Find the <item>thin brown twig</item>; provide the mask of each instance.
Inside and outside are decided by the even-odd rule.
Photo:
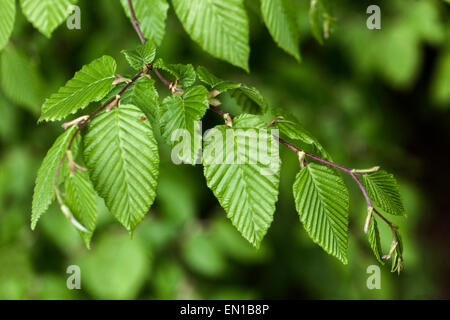
[[[132,18],[132,22],[133,26],[137,33],[142,43],[144,43],[147,41],[140,28],[140,24],[136,16],[133,4],[132,5],[132,0],[128,0],[128,7],[129,5],[130,14]]]

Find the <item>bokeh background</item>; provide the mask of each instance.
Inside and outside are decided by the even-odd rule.
[[[289,109],[322,143],[337,163],[356,168],[380,165],[398,177],[408,217],[391,219],[401,226],[404,239],[405,271],[399,276],[390,272],[389,266],[382,267],[381,291],[366,288],[367,266],[377,263],[369,248],[363,230],[366,208],[360,192],[350,180],[351,206],[349,264],[345,267],[310,240],[299,221],[293,202],[292,184],[298,169],[297,157],[284,149],[280,197],[274,221],[259,251],[253,249],[232,226],[205,183],[201,166],[176,166],[170,162],[170,149],[161,142],[161,172],[156,203],[131,240],[126,230],[116,223],[101,201],[98,228],[94,235],[91,250],[85,248],[78,234],[54,205],[43,215],[35,232],[30,229],[31,199],[37,170],[46,152],[62,129],[59,124],[37,124],[40,106],[44,98],[64,84],[83,65],[104,54],[112,55],[118,61],[121,74],[131,73],[119,50],[135,48],[139,41],[117,0],[79,0],[82,15],[81,30],[68,30],[63,24],[49,40],[33,29],[18,9],[14,34],[0,61],[0,298],[7,299],[303,299],[415,299],[450,298],[450,172],[449,167],[450,105],[450,5],[438,0],[339,1],[335,3],[336,29],[322,47],[312,36],[308,19],[309,1],[295,0],[301,36],[302,63],[298,63],[273,42],[261,19],[258,0],[246,0],[251,23],[251,44],[250,75],[210,56],[191,41],[170,8],[165,39],[159,53],[167,62],[201,64],[222,78],[244,82],[260,89],[273,105]],[[382,30],[366,29],[366,9],[369,4],[381,5]],[[82,289],[70,291],[66,287],[66,267],[74,264],[81,266]],[[221,122],[217,115],[207,113],[204,128]],[[388,230],[381,228],[384,250],[388,249],[391,239]],[[226,99],[228,111],[237,110],[230,99]]]

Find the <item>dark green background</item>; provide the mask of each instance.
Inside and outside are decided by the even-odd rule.
[[[131,72],[119,51],[134,48],[139,40],[117,0],[81,0],[81,30],[69,30],[63,24],[49,40],[33,29],[18,9],[15,28],[9,46],[22,52],[26,64],[31,63],[35,71],[19,72],[1,80],[3,88],[10,82],[19,84],[21,88],[36,88],[36,103],[24,108],[19,97],[0,91],[0,298],[9,299],[135,298],[152,299],[213,298],[365,299],[450,298],[449,267],[449,148],[450,64],[450,6],[438,0],[356,1],[335,1],[336,29],[323,47],[311,35],[308,17],[309,1],[295,1],[301,36],[302,63],[298,63],[276,46],[263,25],[256,0],[246,1],[251,22],[251,43],[250,74],[209,56],[191,41],[170,8],[166,36],[159,53],[167,62],[201,64],[222,78],[244,82],[257,87],[274,105],[290,109],[308,130],[318,137],[337,163],[356,168],[380,165],[398,178],[408,215],[407,219],[393,218],[401,227],[404,239],[405,272],[400,275],[390,273],[388,267],[382,267],[381,290],[367,290],[367,266],[377,263],[368,246],[363,230],[366,209],[361,193],[351,181],[347,180],[351,191],[349,265],[344,266],[311,241],[300,223],[293,204],[292,183],[298,169],[296,155],[284,149],[280,197],[273,223],[259,251],[252,248],[232,226],[205,183],[201,166],[176,166],[170,163],[170,149],[161,142],[161,172],[156,203],[131,240],[126,230],[117,224],[101,202],[98,228],[93,238],[92,250],[87,250],[76,232],[55,205],[43,216],[34,232],[30,231],[31,200],[36,172],[46,152],[62,129],[58,124],[37,124],[39,106],[44,98],[64,84],[83,65],[104,54],[112,55],[117,61],[122,75]],[[82,290],[69,291],[66,287],[66,267],[73,264],[81,265]],[[382,30],[366,29],[366,9],[369,4],[380,4],[382,16]],[[208,113],[203,129],[221,122],[217,115]],[[390,242],[389,230],[382,227],[383,249],[388,250]],[[22,89],[18,96],[29,94],[28,90]]]

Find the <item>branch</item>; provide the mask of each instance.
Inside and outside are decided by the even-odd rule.
[[[133,77],[131,81],[126,84],[117,95],[109,100],[104,104],[88,116],[86,117],[82,117],[79,121],[73,124],[78,126],[77,130],[75,131],[70,140],[66,151],[63,156],[59,162],[55,173],[53,186],[55,191],[56,197],[62,209],[65,207],[58,187],[58,178],[62,165],[64,161],[67,157],[67,153],[70,152],[76,137],[86,125],[89,121],[102,111],[112,104],[115,103],[119,104],[120,98],[145,72],[141,71]],[[70,215],[69,215],[63,210],[64,213],[71,223],[74,223],[76,227],[82,230],[83,226],[82,226]],[[148,65],[149,69],[152,67]]]
[[[130,12],[132,19],[132,24],[135,30],[139,37],[142,44],[146,43],[147,41],[140,27],[140,23],[137,18],[135,12],[132,0],[128,0],[128,4]],[[160,80],[164,83],[165,86],[169,87],[170,83],[169,81],[164,78],[156,68],[153,68],[153,64],[152,62],[151,67]]]
[[[298,154],[303,153],[307,157],[327,165],[333,167],[350,175],[357,184],[362,192],[368,206],[372,210],[390,227],[393,234],[394,242],[398,242],[395,230],[398,228],[374,207],[369,197],[366,189],[356,175],[363,175],[369,172],[378,170],[378,166],[367,170],[352,170],[332,162],[309,153],[305,152],[279,137],[274,135],[274,136],[279,142]],[[132,0],[128,0],[128,3],[133,22],[133,26],[143,44],[147,41],[143,35],[142,31],[140,28],[140,24],[135,14]],[[166,79],[164,77],[156,68],[152,68],[154,72],[163,84],[170,90],[172,83]],[[209,108],[223,117],[227,114],[232,120],[235,116],[224,111],[216,106],[210,105]]]
[[[132,2],[132,0],[128,0],[128,4],[130,11],[131,16],[132,18],[132,22],[133,26],[137,33],[139,37],[141,42],[144,43],[147,41],[143,34],[141,29],[140,28],[140,24],[136,16],[134,8]]]

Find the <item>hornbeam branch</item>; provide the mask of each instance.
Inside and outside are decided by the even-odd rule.
[[[398,243],[396,232],[397,227],[376,209],[371,201],[366,189],[356,175],[362,175],[378,170],[378,166],[367,170],[361,170],[349,169],[340,165],[306,152],[296,147],[279,137],[274,135],[274,138],[291,150],[298,154],[304,154],[304,156],[335,168],[346,173],[352,177],[355,181],[363,194],[367,204],[371,211],[375,212],[385,223],[389,225],[393,235],[393,243]],[[143,44],[147,41],[143,35],[142,31],[140,28],[140,24],[135,14],[132,0],[128,0],[128,3],[133,22],[133,26]],[[214,105],[209,105],[209,108],[223,117],[227,117],[231,120],[235,118],[235,116],[226,112]],[[164,78],[164,76],[155,68],[151,68],[164,85],[170,90],[171,88],[171,82]],[[305,161],[304,165],[307,165],[306,159]]]

